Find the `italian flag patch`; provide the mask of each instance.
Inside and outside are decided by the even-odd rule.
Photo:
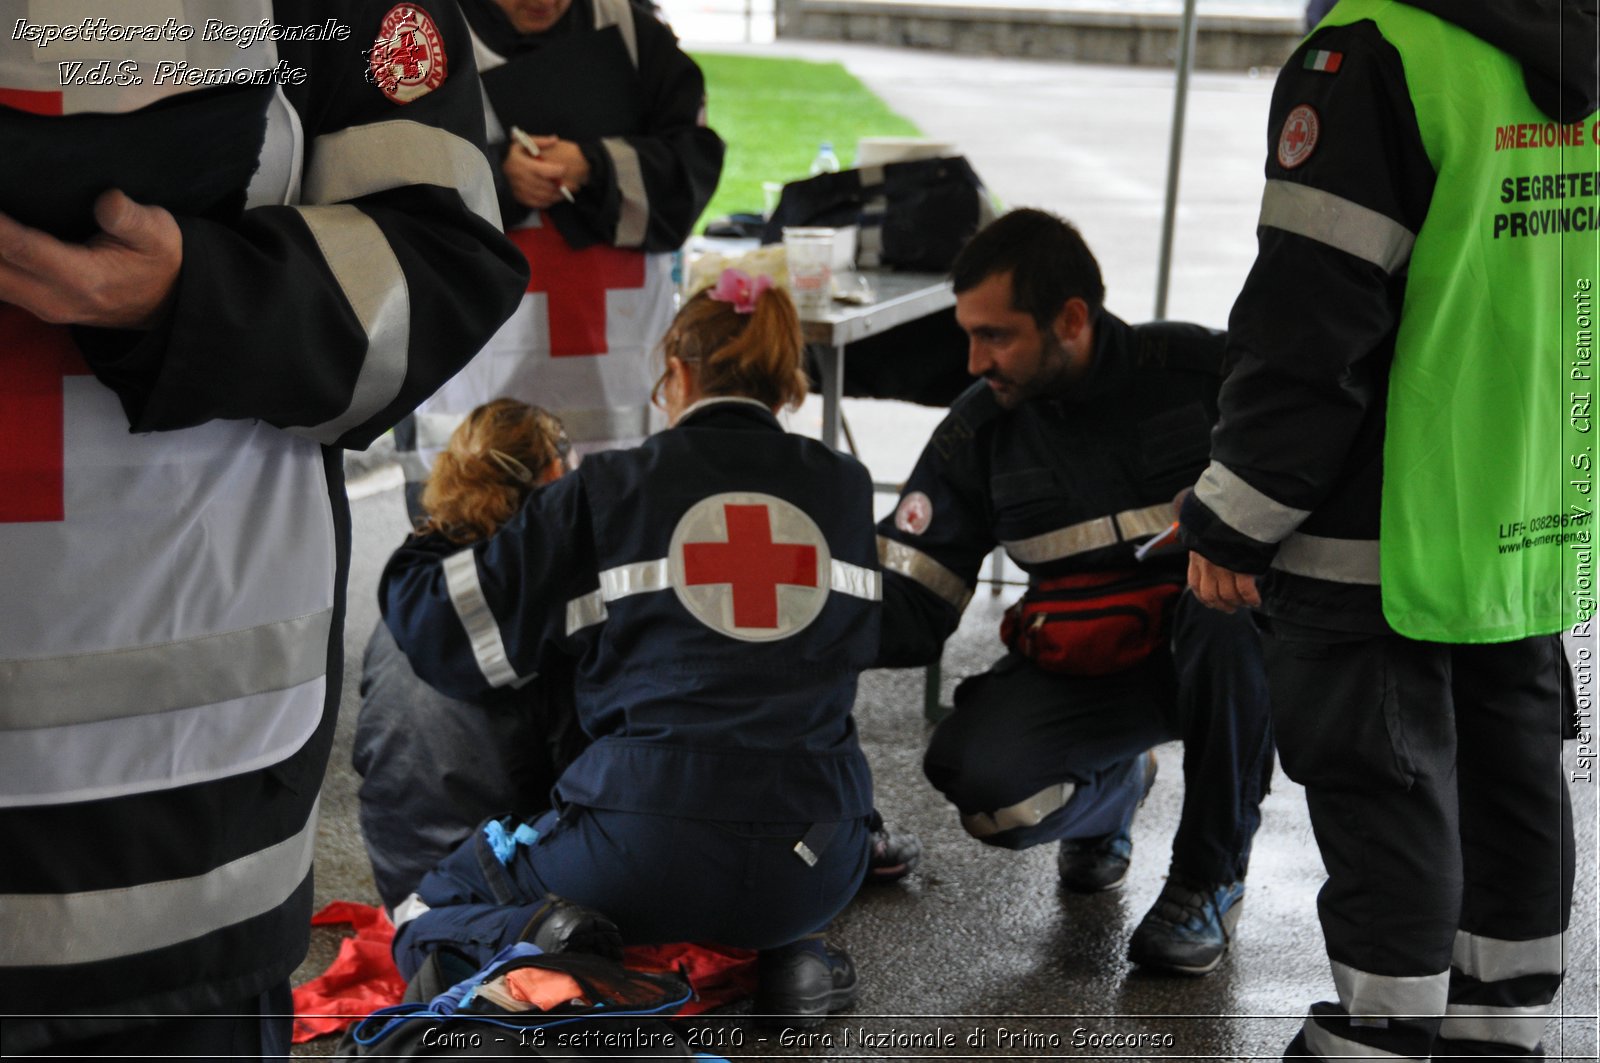
[[[1335,73],[1339,70],[1343,57],[1342,53],[1324,50],[1314,50],[1307,53],[1304,63],[1304,69],[1330,73]]]

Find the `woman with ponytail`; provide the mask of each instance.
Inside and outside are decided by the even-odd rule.
[[[352,763],[363,780],[358,793],[360,825],[379,895],[391,912],[415,891],[424,874],[469,837],[485,818],[512,812],[530,816],[550,807],[549,792],[560,769],[576,754],[580,739],[573,716],[571,667],[549,669],[528,685],[463,700],[447,697],[419,679],[381,620],[365,648],[360,684],[361,705],[353,741]],[[504,397],[475,408],[456,429],[436,461],[422,496],[426,516],[418,532],[459,548],[487,538],[515,514],[532,490],[563,475],[570,447],[560,421],[542,409]]]
[[[576,715],[590,743],[557,779],[555,810],[530,821],[493,821],[422,880],[416,901],[397,912],[396,957],[408,976],[431,954],[450,953],[478,965],[516,939],[554,950],[693,940],[762,950],[756,1011],[808,1026],[855,1000],[857,978],[847,955],[822,944],[820,931],[847,902],[867,873],[871,846],[872,783],[850,715],[859,673],[875,659],[881,598],[868,473],[858,462],[814,440],[785,433],[775,414],[805,395],[800,326],[791,299],[767,280],[728,270],[716,286],[686,302],[663,340],[664,370],[655,392],[672,425],[637,448],[589,455],[574,473],[537,489],[496,535],[463,547],[437,534],[410,539],[391,560],[379,592],[387,623],[419,674],[441,690],[466,699],[513,688],[563,661],[576,662]]]

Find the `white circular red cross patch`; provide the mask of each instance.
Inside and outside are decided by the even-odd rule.
[[[1302,104],[1295,107],[1286,118],[1280,134],[1276,155],[1278,163],[1285,169],[1293,169],[1303,164],[1312,154],[1317,144],[1320,128],[1320,120],[1316,110],[1309,105]]]
[[[906,494],[902,499],[896,509],[894,522],[896,527],[902,531],[912,535],[921,535],[930,525],[933,513],[932,502],[928,495],[919,491]]]
[[[817,525],[799,507],[773,496],[750,491],[713,495],[692,506],[675,527],[669,547],[669,579],[674,592],[691,615],[720,634],[746,641],[771,641],[788,637],[807,627],[820,614],[829,594],[832,564],[826,540]]]
[[[401,4],[392,8],[385,17],[369,54],[369,66],[372,79],[386,97],[398,104],[409,103],[439,87],[445,80],[448,70],[448,61],[442,37],[432,18],[422,8],[409,4]]]

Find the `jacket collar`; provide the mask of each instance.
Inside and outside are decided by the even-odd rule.
[[[1070,404],[1076,404],[1097,399],[1121,390],[1129,380],[1133,364],[1130,354],[1131,327],[1121,319],[1102,308],[1095,320],[1092,357],[1086,374],[1070,386],[1064,393],[1047,397],[1052,400]]]
[[[713,396],[700,399],[684,410],[674,427],[681,427],[692,422],[697,427],[709,426],[714,423],[721,427],[740,420],[746,420],[783,431],[782,427],[773,413],[766,405],[754,399],[741,396]]]

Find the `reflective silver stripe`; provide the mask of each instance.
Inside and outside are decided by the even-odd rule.
[[[1103,516],[1022,540],[1001,543],[1009,555],[1018,562],[1023,564],[1048,562],[1113,545],[1119,541],[1113,516]]]
[[[422,900],[418,894],[412,893],[405,898],[394,910],[391,916],[391,922],[397,930],[406,923],[431,910],[431,906]]]
[[[250,695],[221,702],[94,722],[0,732],[0,808],[21,808],[72,803],[158,792],[238,776],[279,763],[305,745],[323,719],[328,689],[325,675],[294,687]]]
[[[38,659],[0,661],[0,731],[83,724],[207,705],[299,685],[322,676],[326,670],[332,610],[232,632],[131,649]]]
[[[568,601],[565,632],[569,636],[586,627],[603,622],[608,616],[601,591],[596,590],[586,595]]]
[[[648,193],[645,187],[641,164],[635,149],[623,139],[618,137],[601,138],[601,145],[611,158],[620,197],[619,214],[613,244],[622,248],[633,248],[642,245],[646,236],[650,212]]]
[[[604,621],[609,616],[604,604],[632,595],[671,589],[669,562],[666,558],[614,567],[599,573],[600,589],[570,601],[567,606],[566,632],[570,635],[578,630]],[[831,590],[870,600],[881,600],[881,575],[875,571],[833,559],[830,578]]]
[[[633,65],[637,69],[639,64],[636,31],[631,12],[629,0],[595,0],[595,30],[601,30],[614,25],[618,28]]]
[[[566,633],[570,635],[583,628],[603,622],[608,616],[605,603],[635,594],[670,589],[669,564],[667,558],[613,567],[598,573],[599,589],[570,601],[567,606]]]
[[[397,397],[406,375],[409,345],[410,311],[408,287],[397,257],[373,219],[352,205],[297,207],[348,302],[367,335],[367,349],[347,411],[322,425],[301,427],[295,431],[326,444],[335,443],[342,434],[372,417]]]
[[[961,816],[962,827],[974,838],[988,837],[1006,830],[1035,826],[1051,813],[1063,807],[1075,792],[1075,784],[1068,782],[1053,785],[1021,802],[993,812]]]
[[[1301,184],[1279,180],[1267,181],[1264,192],[1259,224],[1303,236],[1365,260],[1392,274],[1409,260],[1416,237],[1409,229],[1383,214],[1339,196]]]
[[[188,941],[271,911],[293,894],[309,873],[316,836],[317,810],[314,806],[305,824],[293,837],[194,877],[77,893],[0,895],[0,967],[70,966],[135,955]]]
[[[469,209],[499,230],[502,225],[492,174],[485,154],[466,139],[443,129],[409,120],[395,119],[350,127],[312,139],[302,186],[303,202],[309,205],[345,203],[367,195],[413,185],[429,185],[457,190]]]
[[[1440,1036],[1457,1040],[1469,1040],[1516,1046],[1521,1049],[1532,1050],[1540,1044],[1554,1004],[1513,1007],[1451,1004],[1440,1027]]]
[[[964,610],[972,595],[972,589],[955,573],[928,555],[900,542],[879,535],[877,543],[880,564],[886,571],[892,571],[911,579],[954,606],[958,612]]]
[[[1013,559],[1023,564],[1035,564],[1058,560],[1136,538],[1151,536],[1167,530],[1174,518],[1170,503],[1159,503],[1081,522],[1022,540],[1004,541],[1000,544]]]
[[[1288,573],[1341,583],[1376,586],[1380,583],[1379,540],[1338,539],[1295,533],[1283,540],[1271,567]]]
[[[1173,509],[1170,503],[1161,503],[1151,506],[1119,512],[1114,518],[1117,530],[1123,540],[1156,535],[1167,530],[1174,519]]]
[[[882,600],[881,574],[877,571],[832,558],[830,587],[832,591],[872,601]]]
[[[640,593],[670,589],[669,565],[667,558],[612,567],[599,573],[600,592],[604,600],[608,602]]]
[[[1426,976],[1385,976],[1362,971],[1333,960],[1331,965],[1340,1004],[1350,1014],[1360,1016],[1430,1016],[1443,1014],[1448,997],[1449,970]]]
[[[1307,510],[1297,509],[1277,502],[1255,488],[1225,466],[1213,460],[1202,474],[1195,487],[1195,497],[1231,528],[1259,542],[1277,543],[1294,531],[1311,513]]]
[[[1308,1019],[1303,1028],[1306,1044],[1312,1055],[1325,1059],[1354,1058],[1381,1058],[1415,1060],[1422,1063],[1420,1057],[1404,1056],[1335,1035],[1312,1019]]]
[[[1458,931],[1453,948],[1452,965],[1463,973],[1483,982],[1497,982],[1531,974],[1559,974],[1564,971],[1567,946],[1566,933],[1524,941],[1501,940]]]
[[[520,678],[509,661],[498,623],[485,598],[479,579],[474,550],[467,549],[447,557],[442,564],[448,592],[459,619],[468,636],[476,660],[482,673],[492,686],[501,687],[515,684]]]

